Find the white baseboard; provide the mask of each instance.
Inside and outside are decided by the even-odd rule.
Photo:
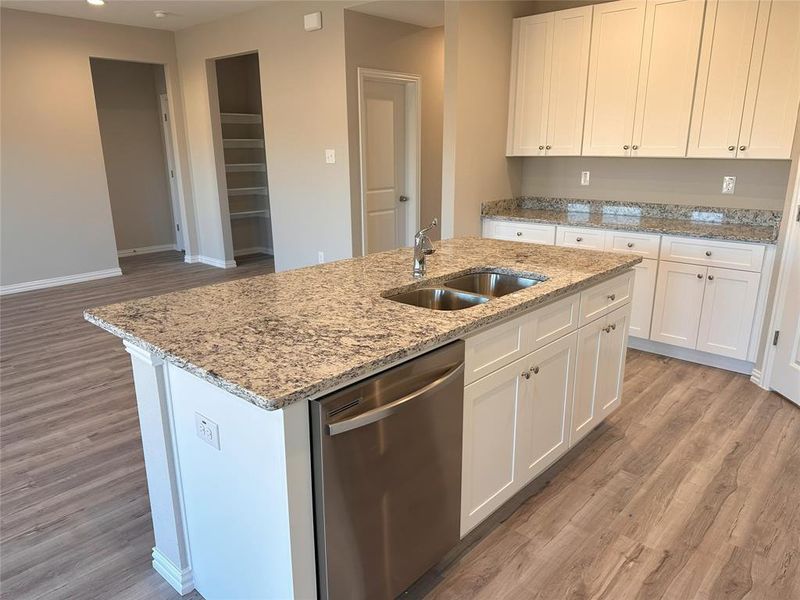
[[[264,246],[257,246],[255,247],[245,248],[239,249],[234,252],[234,257],[256,254],[267,254],[272,255],[273,253],[272,249]]]
[[[187,263],[195,263],[200,262],[199,259],[199,255],[193,255],[185,254],[184,257],[184,262]]]
[[[650,340],[629,336],[628,344],[631,348],[705,365],[748,375],[754,372],[754,364],[747,361],[720,356],[700,351],[684,348]]]
[[[179,594],[184,595],[195,589],[191,568],[186,568],[181,570],[156,548],[153,548],[152,555],[152,566]]]
[[[167,244],[165,245],[160,245],[119,250],[117,252],[118,257],[124,257],[128,256],[153,253],[174,250],[178,249],[175,244]]]
[[[234,268],[237,266],[235,260],[226,261],[202,255],[192,255],[186,254],[184,257],[184,263],[201,263],[216,267],[225,269],[230,268]]]
[[[763,389],[769,391],[769,387],[764,385],[763,376],[763,372],[759,369],[753,368],[750,380],[754,384]]]
[[[122,270],[118,267],[109,269],[51,278],[0,286],[0,295],[4,295],[13,294],[47,288],[83,282],[122,275]]]

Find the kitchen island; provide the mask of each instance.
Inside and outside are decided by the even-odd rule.
[[[632,291],[631,269],[641,257],[464,237],[438,243],[423,280],[411,276],[411,248],[86,310],[86,319],[122,338],[132,358],[156,544],[152,565],[182,594],[196,588],[210,600],[227,597],[311,598],[316,596],[314,533],[308,402],[458,339],[467,340],[466,400],[515,362],[569,338],[581,361],[580,342],[612,334],[611,314],[625,315]],[[392,301],[389,296],[488,268],[538,278],[538,284],[461,310],[437,311]],[[570,321],[556,335],[542,335],[488,361],[486,355],[513,337],[504,332],[531,331],[530,319],[556,306]],[[583,421],[570,425],[574,438],[563,442],[531,471],[538,473],[604,417],[604,409],[590,402]],[[474,507],[462,506],[462,531],[468,531],[520,485],[515,482]],[[620,326],[615,337],[624,357],[628,326]],[[620,360],[615,385],[613,407],[619,405]],[[477,418],[465,405],[465,421]],[[465,440],[465,466],[470,451]]]

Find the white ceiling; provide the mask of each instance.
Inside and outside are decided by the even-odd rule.
[[[357,3],[350,7],[351,10],[371,15],[395,20],[428,28],[442,26],[444,22],[444,0],[375,0],[374,1]]]
[[[248,11],[270,3],[270,0],[107,0],[104,6],[91,6],[84,0],[0,0],[0,7],[120,24],[174,31],[227,16]],[[154,16],[155,10],[162,10],[170,13],[167,17],[159,19]]]

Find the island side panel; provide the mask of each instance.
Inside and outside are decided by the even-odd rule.
[[[208,600],[252,597],[256,598],[304,599],[316,597],[316,574],[313,529],[313,515],[308,407],[306,401],[297,402],[281,410],[267,411],[231,394],[169,363],[168,377],[187,534],[195,587]],[[218,449],[201,438],[196,430],[198,417],[217,430]]]
[[[186,547],[178,474],[175,462],[174,440],[165,364],[159,357],[125,341],[125,348],[131,356],[151,512],[155,541],[153,552],[153,567],[182,595],[194,589],[190,564]]]

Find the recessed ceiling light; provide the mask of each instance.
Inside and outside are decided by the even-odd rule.
[[[99,6],[101,6],[105,4],[105,0],[86,0],[90,5]]]

